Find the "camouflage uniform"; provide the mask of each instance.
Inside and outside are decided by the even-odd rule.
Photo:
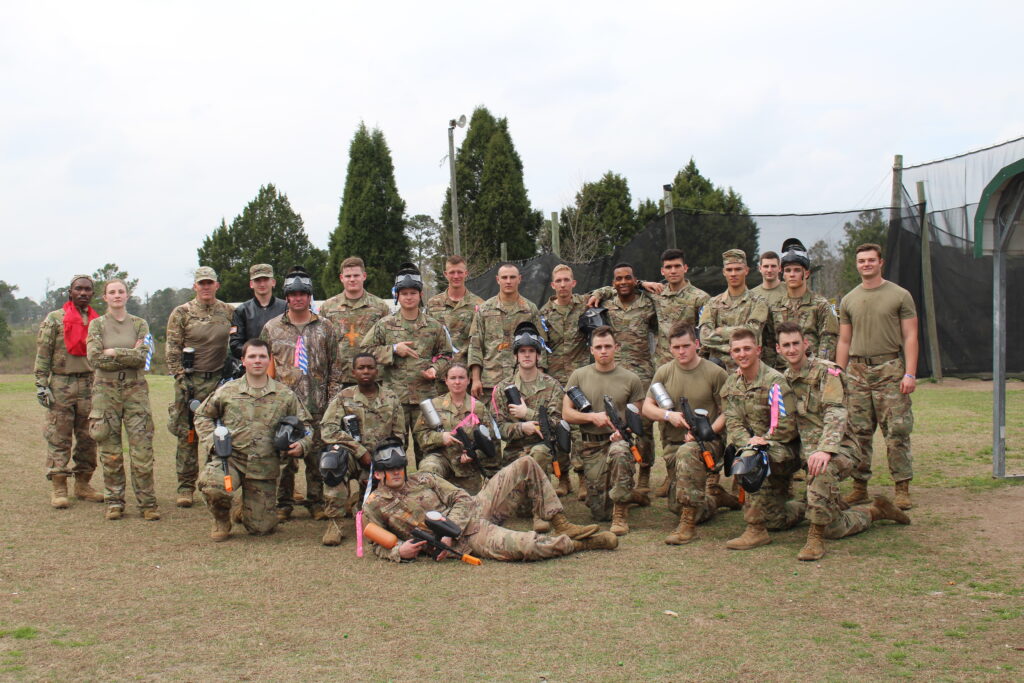
[[[641,291],[631,304],[625,304],[616,296],[605,302],[612,328],[615,332],[615,338],[620,347],[616,355],[616,363],[638,376],[642,382],[645,392],[654,374],[654,366],[650,350],[649,333],[659,329],[652,297]],[[641,468],[650,468],[654,461],[653,423],[646,418],[642,418],[643,433],[637,445],[647,464],[640,465]],[[620,413],[621,418],[625,419],[624,414]]]
[[[104,355],[106,327],[116,323],[108,314],[91,321],[87,343],[89,360],[95,368],[92,408],[90,414],[90,432],[97,443],[104,476],[104,502],[109,506],[124,507],[126,483],[122,442],[122,422],[128,437],[132,483],[139,509],[156,507],[153,473],[154,456],[152,447],[154,426],[149,400],[148,385],[142,370],[151,347],[145,342],[136,347],[134,341],[143,340],[149,335],[149,324],[141,318],[129,314],[127,321],[132,327],[134,340],[131,347],[114,346],[117,356]]]
[[[744,519],[749,524],[762,524],[772,530],[791,528],[804,518],[805,504],[790,501],[792,475],[801,467],[797,424],[792,412],[780,416],[774,434],[768,435],[770,423],[769,394],[772,385],[779,384],[784,405],[788,411],[794,411],[796,406],[793,391],[783,375],[764,363],[759,363],[758,375],[748,384],[740,373],[730,374],[721,392],[726,418],[726,430],[729,442],[739,449],[748,443],[750,435],[749,431],[768,440],[771,472],[758,492],[745,494]]]
[[[777,299],[770,304],[771,322],[769,339],[767,330],[763,349],[773,349],[778,340],[774,331],[781,323],[791,321],[799,324],[805,338],[810,344],[810,352],[812,356],[831,361],[835,360],[838,335],[838,319],[830,303],[823,297],[808,290],[800,298],[785,297]],[[775,354],[776,361],[772,365],[781,371],[786,369],[787,365],[785,358]]]
[[[304,374],[296,364],[296,347],[300,332],[287,313],[268,321],[261,333],[261,338],[270,344],[275,370],[275,379],[293,391],[308,413],[313,430],[311,447],[306,450],[302,459],[305,465],[306,504],[312,507],[323,505],[323,483],[319,468],[319,457],[322,446],[320,430],[320,420],[335,389],[333,379],[338,376],[334,371],[338,342],[337,328],[329,321],[312,312],[310,321],[301,330],[308,363],[308,373]],[[284,510],[291,510],[294,499],[294,477],[298,470],[298,458],[288,458],[279,483],[278,506]]]
[[[736,366],[729,354],[730,336],[735,329],[743,327],[751,330],[756,334],[757,343],[761,344],[764,326],[769,317],[768,303],[763,299],[754,295],[748,290],[735,299],[726,291],[710,299],[704,307],[700,320],[699,330],[702,356],[720,360],[728,371],[734,370]]]
[[[421,459],[418,466],[419,471],[432,473],[451,482],[460,488],[475,492],[479,490],[482,482],[478,469],[471,463],[461,463],[462,446],[444,446],[442,434],[429,428],[421,414],[413,425],[413,435],[420,448],[425,454]],[[455,406],[450,393],[430,399],[442,423],[443,431],[452,432],[462,423],[467,434],[471,434],[474,424],[489,424],[491,417],[484,401],[478,400],[467,393],[461,406]],[[497,463],[480,463],[491,467]],[[467,419],[471,412],[476,417]]]
[[[284,417],[293,415],[298,417],[306,428],[306,435],[299,441],[306,455],[312,448],[309,414],[293,392],[286,385],[269,378],[264,388],[251,387],[246,376],[224,384],[199,407],[195,419],[203,454],[213,454],[213,432],[218,418],[231,433],[232,453],[228,461],[233,490],[241,489],[241,521],[250,534],[266,534],[271,532],[279,521],[274,510],[277,482],[284,460],[291,458],[274,449],[273,438],[277,423]],[[199,481],[199,486],[215,518],[226,519],[230,511],[232,495],[225,490],[222,459],[211,456]]]
[[[542,372],[531,384],[524,383],[517,369],[512,376],[497,384],[492,391],[491,406],[502,434],[506,442],[503,454],[503,466],[520,457],[529,456],[536,460],[545,472],[550,468],[552,457],[551,449],[540,434],[524,435],[522,431],[522,422],[538,420],[538,407],[542,405],[546,407],[549,421],[553,431],[561,419],[561,411],[563,392],[561,385],[551,377]],[[516,386],[520,391],[527,409],[527,417],[522,421],[512,418],[509,412],[505,388],[512,385]]]
[[[325,445],[341,444],[353,451],[355,455],[349,462],[348,480],[358,479],[364,487],[370,470],[358,461],[365,455],[369,456],[377,444],[388,438],[404,439],[407,432],[403,410],[397,396],[391,391],[378,383],[378,393],[372,398],[363,394],[357,385],[345,388],[332,400],[321,420],[321,437]],[[336,486],[324,486],[326,518],[337,518],[342,512],[347,497],[348,481]],[[347,415],[356,415],[361,433],[361,441],[357,443],[344,428],[342,418]]]
[[[354,356],[362,351],[360,343],[366,333],[379,320],[390,313],[390,308],[384,300],[366,291],[357,299],[350,299],[342,292],[320,304],[319,315],[333,323],[337,330],[338,343],[333,372],[332,383],[335,392],[343,386],[354,384],[356,381],[352,373],[352,364]],[[333,392],[327,399],[329,400],[335,396]]]
[[[804,463],[814,452],[824,451],[832,456],[824,472],[808,479],[807,488],[807,519],[813,524],[823,525],[825,538],[836,539],[859,533],[871,525],[871,516],[866,505],[843,510],[838,486],[839,482],[847,478],[857,466],[856,445],[848,430],[845,379],[841,369],[832,362],[815,358],[808,358],[798,373],[790,368],[784,373],[794,392],[796,418],[800,433],[802,456]]]
[[[390,530],[401,540],[408,540],[414,527],[425,527],[425,513],[432,510],[440,512],[462,528],[463,534],[452,543],[458,551],[486,559],[531,561],[567,555],[574,551],[573,541],[566,535],[539,535],[532,531],[514,531],[501,526],[526,499],[531,500],[534,517],[549,519],[564,510],[541,468],[531,458],[521,458],[498,472],[479,493],[473,496],[438,476],[423,471],[408,476],[406,484],[396,491],[380,484],[372,492],[363,508],[366,520]],[[389,550],[372,543],[376,556],[400,563],[399,544]]]
[[[546,372],[564,387],[569,375],[575,370],[591,362],[588,340],[579,331],[579,319],[586,310],[586,296],[573,293],[571,305],[565,306],[558,306],[556,297],[550,297],[539,312],[550,350],[546,358]],[[556,453],[556,459],[562,471],[567,471],[570,465],[582,476],[583,467],[579,454],[582,444],[578,425],[571,425],[571,433],[572,441],[571,454]]]
[[[174,401],[169,407],[168,430],[177,437],[176,462],[179,495],[192,496],[198,474],[198,445],[190,425],[191,415],[188,404],[191,399],[204,400],[215,390],[222,377],[223,368],[229,351],[229,336],[232,325],[233,307],[216,299],[212,304],[203,304],[196,298],[174,309],[168,319],[166,341],[166,362],[169,373],[175,377]],[[181,354],[184,347],[195,347],[196,357],[193,373],[186,374],[181,364]]]
[[[85,356],[73,356],[68,353],[64,338],[64,309],[59,309],[48,314],[40,326],[37,338],[37,350],[34,367],[35,387],[49,387],[54,397],[54,403],[48,408],[44,436],[47,443],[46,476],[49,480],[55,474],[80,476],[88,482],[97,466],[96,443],[89,433],[88,423],[93,383],[93,372]],[[82,315],[83,323],[88,323],[87,315]],[[74,468],[68,466],[73,458]]]
[[[508,369],[514,366],[515,358],[511,351],[511,344],[515,327],[524,322],[532,322],[539,331],[542,327],[537,307],[520,295],[516,301],[504,304],[497,295],[480,305],[474,315],[470,333],[471,337],[468,356],[468,364],[470,368],[478,365],[481,369],[481,382],[484,390],[488,392],[507,375]],[[545,364],[541,358],[540,365]]]
[[[382,383],[395,393],[403,408],[405,424],[410,426],[414,425],[419,414],[419,403],[435,395],[435,381],[421,377],[421,372],[431,368],[435,368],[437,378],[443,378],[450,365],[450,346],[441,323],[420,310],[415,320],[410,321],[403,318],[400,311],[383,318],[374,325],[362,340],[364,350],[374,355],[378,363],[384,367]],[[419,357],[403,357],[394,352],[394,345],[400,342],[410,342]],[[414,450],[419,463],[420,448],[417,444]]]
[[[773,289],[766,289],[762,281],[762,284],[750,289],[751,294],[764,299],[768,306],[769,312],[761,339],[762,350],[761,361],[767,363],[781,372],[785,370],[786,366],[785,360],[777,355],[775,348],[776,339],[773,327],[781,321],[772,316],[772,309],[777,304],[785,302],[788,297],[788,289],[784,281],[780,281]]]
[[[470,344],[470,332],[473,318],[477,310],[484,302],[482,298],[467,290],[463,298],[456,300],[451,299],[446,290],[435,295],[428,300],[426,306],[427,314],[444,325],[450,334],[452,345],[459,350],[451,359],[455,362],[459,362],[467,365],[468,352]],[[446,387],[440,390],[445,391]]]

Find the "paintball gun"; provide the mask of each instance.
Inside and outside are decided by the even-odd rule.
[[[444,536],[455,540],[461,535],[462,529],[456,524],[452,522],[436,511],[427,511],[425,521],[426,529],[419,527],[414,527],[411,532],[412,537],[417,541],[424,541],[429,549],[427,553],[435,559],[443,552],[447,552],[467,564],[478,565],[483,564],[480,559],[468,554],[462,553],[441,540]],[[391,532],[371,522],[367,524],[363,532],[365,537],[387,549],[394,548],[398,543],[398,538]]]
[[[637,463],[645,462],[636,444],[642,434],[643,429],[639,413],[633,404],[626,404],[626,420],[623,421],[617,410],[611,397],[604,395],[603,399],[605,411],[616,430],[627,443]]]
[[[706,444],[717,439],[718,435],[712,429],[708,412],[704,409],[693,409],[685,397],[680,397],[680,407],[686,421],[690,427],[690,432],[696,441],[701,450],[701,455],[708,470],[713,472],[716,468],[714,458],[709,448]]]
[[[554,456],[559,452],[568,454],[571,449],[571,439],[570,428],[567,422],[563,420],[553,429],[546,406],[542,405],[538,409],[538,422],[543,439],[551,451],[552,455],[552,466],[555,476],[561,478],[560,466]]]
[[[348,414],[343,416],[342,421],[342,427],[357,443],[361,443],[361,431],[359,421],[357,416],[353,414]]]
[[[215,455],[221,460],[224,476],[224,487],[226,492],[231,493],[233,490],[232,480],[229,468],[229,460],[232,450],[232,439],[230,430],[218,419],[215,424],[215,428],[213,432],[213,443]]]
[[[579,386],[573,386],[566,389],[566,394],[577,411],[584,413],[588,413],[593,411],[592,405]]]
[[[194,421],[194,415],[201,402],[195,399],[191,376],[194,371],[194,367],[196,352],[193,347],[183,347],[181,354],[181,362],[183,370],[185,374],[186,400],[186,404],[188,409],[188,427],[189,425],[187,440],[189,444],[195,443],[196,437],[196,433]]]
[[[465,452],[471,460],[483,479],[488,479],[487,475],[480,460],[481,455],[490,465],[498,461],[497,451],[488,429],[482,425],[477,425],[473,428],[472,435],[467,434],[463,427],[457,427],[452,434],[460,441]]]

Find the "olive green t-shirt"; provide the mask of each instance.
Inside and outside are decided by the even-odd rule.
[[[594,412],[604,412],[604,396],[609,395],[619,414],[621,420],[625,420],[625,407],[627,403],[639,404],[644,398],[644,384],[636,374],[618,365],[610,372],[600,372],[594,363],[574,370],[570,376],[566,387],[579,386],[592,405]],[[592,434],[610,434],[613,430],[606,428],[597,428],[590,424],[583,424],[580,430]]]
[[[677,361],[673,360],[659,367],[654,375],[652,383],[660,382],[676,403],[674,410],[679,410],[679,399],[685,397],[693,409],[703,409],[708,411],[709,420],[713,423],[722,410],[720,392],[727,379],[727,373],[719,366],[702,358],[698,365],[692,370],[683,369]],[[685,429],[677,428],[666,422],[660,424],[670,442],[682,442],[687,432]],[[648,395],[653,396],[649,390]]]
[[[105,318],[103,330],[103,349],[133,349],[137,340],[132,315],[127,316],[124,321],[118,321],[108,314]]]
[[[884,281],[881,286],[869,290],[859,285],[843,297],[840,306],[840,325],[852,325],[852,337],[849,352],[850,356],[875,356],[899,352],[902,344],[901,321],[917,317],[915,305],[911,294],[905,289],[890,281]]]

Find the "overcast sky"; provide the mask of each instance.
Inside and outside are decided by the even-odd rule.
[[[769,3],[519,2],[493,8],[487,3],[134,2],[8,2],[0,12],[0,218],[4,236],[0,277],[38,299],[49,281],[63,285],[70,276],[114,261],[140,280],[140,294],[168,286],[189,286],[198,246],[223,217],[231,221],[267,182],[286,193],[314,243],[323,248],[337,220],[350,140],[360,120],[382,129],[392,151],[398,187],[410,214],[438,215],[447,183],[447,121],[481,104],[508,120],[533,205],[548,214],[570,202],[580,184],[612,170],[627,177],[635,200],[657,196],[692,155],[706,177],[740,192],[753,213],[818,212],[887,205],[892,154],[902,153],[911,165],[1024,135],[1024,88],[1020,88],[1019,49],[1024,3]]]

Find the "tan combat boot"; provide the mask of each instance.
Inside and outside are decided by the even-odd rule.
[[[344,537],[344,533],[336,518],[330,518],[327,523],[327,527],[321,541],[323,546],[336,546],[340,545]]]
[[[242,501],[240,497],[235,497],[232,501],[229,519],[234,524],[242,524]]]
[[[560,473],[555,491],[556,495],[560,497],[568,495],[571,491],[571,484],[568,471],[563,469]]]
[[[903,480],[905,481],[896,482],[895,487],[894,504],[901,510],[908,510],[913,507],[909,491],[910,480]]]
[[[292,508],[278,507],[275,511],[279,523],[284,523],[291,519],[292,513]]]
[[[628,505],[634,505],[642,507],[646,507],[650,506],[650,499],[646,489],[634,488],[629,498],[624,502]]]
[[[191,508],[193,504],[193,493],[189,490],[184,492],[179,492],[176,499],[176,506],[182,508]]]
[[[550,519],[550,525],[553,529],[556,535],[567,535],[574,540],[578,540],[591,537],[599,531],[599,525],[593,524],[583,526],[574,524],[568,521],[563,512],[558,512]]]
[[[105,520],[120,520],[123,516],[123,510],[120,506],[112,505],[107,508],[105,515]]]
[[[587,485],[585,476],[581,471],[578,475],[578,487],[577,500],[581,502],[585,502],[587,498]]]
[[[727,491],[717,483],[708,487],[706,492],[712,499],[717,508],[725,507],[731,510],[739,510],[743,507],[737,496]]]
[[[651,466],[640,466],[637,482],[635,489],[639,489],[645,492],[645,493],[650,492],[650,482]]]
[[[149,508],[144,508],[142,511],[142,518],[146,521],[157,521],[161,519],[160,513],[156,507],[151,507]]]
[[[628,503],[616,503],[613,505],[612,518],[612,522],[610,527],[610,531],[617,536],[625,535],[629,532],[629,528],[627,520],[628,512]]]
[[[820,524],[811,524],[808,531],[807,540],[804,546],[798,554],[797,559],[801,561],[813,561],[821,559],[825,555],[824,534],[825,526]]]
[[[847,504],[854,505],[868,502],[869,500],[868,489],[867,482],[855,479],[853,481],[853,490],[844,499]]]
[[[67,509],[69,506],[67,483],[67,475],[59,474],[54,474],[51,478],[52,483],[51,504],[55,509]]]
[[[912,519],[884,495],[876,495],[873,500],[872,505],[868,508],[872,521],[883,520],[891,520],[901,524],[910,524]]]
[[[612,532],[604,531],[587,538],[573,541],[573,548],[574,552],[585,550],[602,550],[600,549],[612,550],[616,549],[618,545],[618,537]]]
[[[215,542],[222,542],[227,540],[230,534],[232,525],[229,518],[230,514],[230,510],[217,507],[210,508],[214,518],[213,528],[210,535],[211,539]]]
[[[532,526],[533,531],[539,534],[545,534],[551,531],[551,525],[548,521],[538,517],[533,517]]]
[[[327,517],[324,506],[325,505],[317,503],[312,505],[310,509],[310,514],[312,519],[319,521],[327,519]]]
[[[772,543],[772,541],[764,524],[748,524],[746,529],[742,535],[726,542],[726,548],[736,550],[747,550]]]
[[[654,496],[658,498],[667,498],[671,485],[675,481],[675,477],[674,473],[667,473],[665,478],[654,492]]]
[[[104,495],[97,491],[90,486],[89,482],[93,474],[75,474],[74,494],[77,499],[93,502],[104,502]]]
[[[675,531],[665,538],[665,543],[671,545],[680,545],[688,543],[696,539],[695,529],[696,525],[696,509],[691,506],[684,506],[681,512],[679,522]]]

